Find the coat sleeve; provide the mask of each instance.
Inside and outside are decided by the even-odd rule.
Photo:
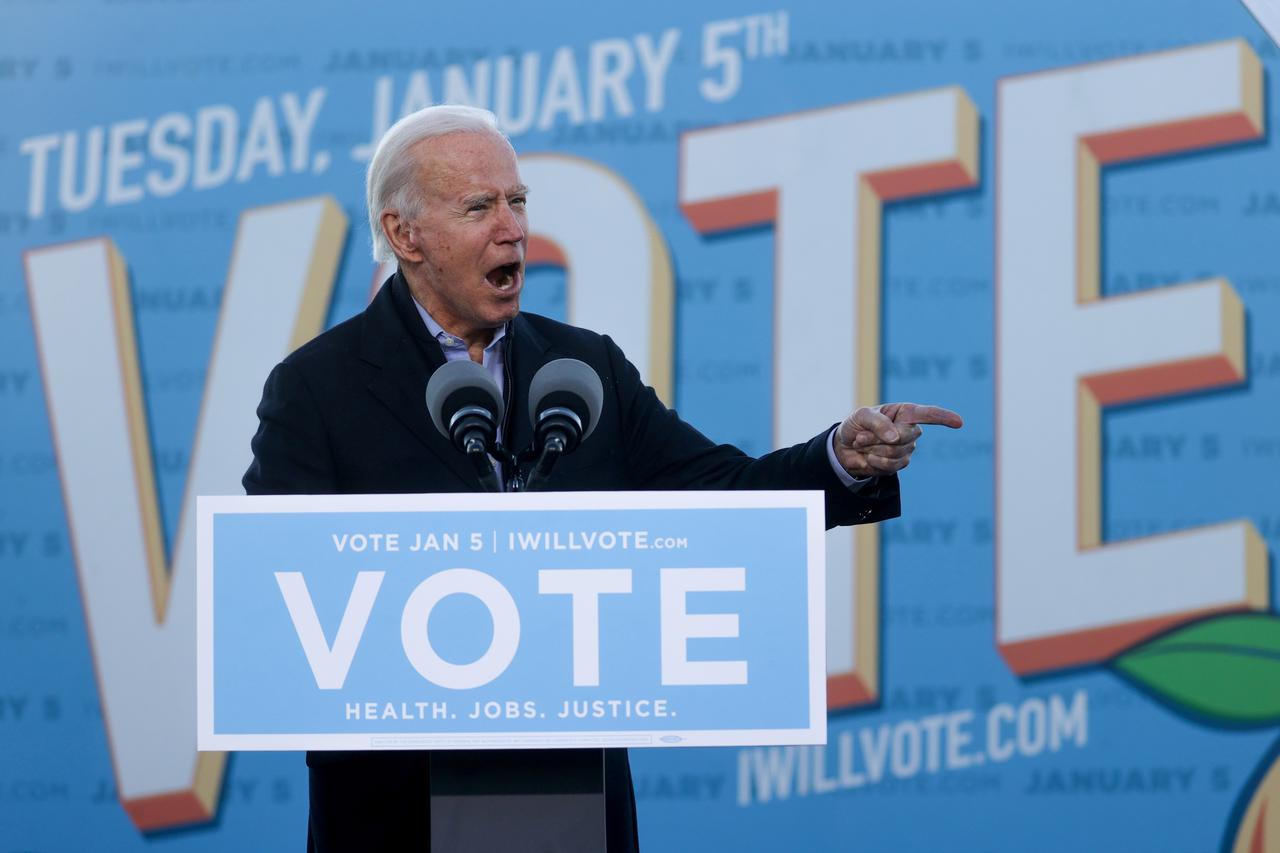
[[[262,399],[257,409],[259,426],[252,440],[253,461],[243,477],[242,483],[248,495],[286,494],[333,494],[339,491],[335,467],[326,432],[324,415],[300,371],[287,361],[276,366],[266,381]]]
[[[633,478],[642,488],[659,490],[700,489],[791,489],[818,490],[824,492],[827,527],[872,522],[900,515],[899,485],[896,477],[882,477],[853,491],[843,485],[832,469],[826,452],[830,427],[807,442],[752,458],[734,446],[714,443],[663,404],[612,340],[604,337],[622,423],[623,450]]]

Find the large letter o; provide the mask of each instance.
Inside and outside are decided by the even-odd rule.
[[[482,686],[494,680],[504,672],[514,658],[519,644],[520,628],[519,614],[515,602],[505,587],[494,578],[480,571],[459,568],[442,571],[429,577],[417,586],[406,602],[401,621],[401,640],[407,659],[424,678],[442,687],[461,690]],[[493,636],[489,647],[476,661],[466,664],[454,664],[442,659],[431,645],[427,631],[428,620],[433,609],[443,598],[455,594],[472,595],[488,608],[493,624]]]

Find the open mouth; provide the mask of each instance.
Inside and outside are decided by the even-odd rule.
[[[491,285],[500,290],[504,290],[512,287],[517,283],[521,266],[519,261],[497,266],[485,275],[486,279]]]

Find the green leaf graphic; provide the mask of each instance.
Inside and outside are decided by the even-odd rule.
[[[1280,722],[1280,616],[1270,613],[1217,616],[1174,631],[1124,653],[1112,661],[1114,668],[1178,708],[1227,724],[1259,725]]]

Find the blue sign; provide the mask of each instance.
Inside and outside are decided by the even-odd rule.
[[[820,494],[804,492],[200,497],[198,515],[199,748],[213,750],[820,744],[826,740],[823,514]]]

